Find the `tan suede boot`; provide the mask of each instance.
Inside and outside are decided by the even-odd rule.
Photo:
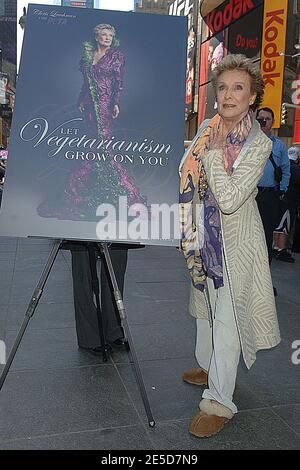
[[[207,385],[208,383],[208,375],[205,371],[200,368],[190,368],[185,371],[182,375],[182,379],[186,382],[190,384],[199,385]]]
[[[234,416],[230,409],[219,403],[213,400],[203,399],[200,403],[200,410],[192,419],[189,426],[189,432],[195,436],[200,438],[205,437],[209,437],[214,435],[218,433],[224,426]]]
[[[220,417],[213,415],[208,415],[202,411],[199,411],[193,418],[190,423],[189,430],[190,433],[197,437],[209,437],[214,435],[218,433],[224,426],[229,420],[224,417]]]

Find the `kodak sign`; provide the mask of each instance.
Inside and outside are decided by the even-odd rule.
[[[273,109],[275,116],[274,128],[280,128],[280,122],[282,94],[284,72],[284,56],[280,56],[280,53],[285,53],[288,0],[265,0],[264,14],[262,50],[261,61],[261,68],[265,85],[265,93],[263,106],[269,107]]]
[[[230,0],[223,4],[219,7],[215,9],[204,18],[205,21],[208,26],[211,33],[213,35],[217,33],[227,27],[235,21],[239,19],[246,14],[252,10],[257,6],[263,2],[263,0]]]

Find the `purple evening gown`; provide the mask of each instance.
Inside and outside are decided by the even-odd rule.
[[[142,203],[146,202],[123,166],[111,158],[105,174],[103,167],[96,163],[89,161],[82,163],[71,173],[60,207],[53,208],[47,203],[41,203],[37,210],[41,217],[56,217],[60,219],[72,219],[79,220],[85,217],[87,211],[95,215],[97,206],[104,201],[103,194],[113,193],[112,198],[116,204],[117,195],[127,195],[129,204]],[[112,115],[115,104],[119,106],[121,93],[123,89],[124,69],[125,61],[124,54],[117,48],[110,48],[106,53],[92,68],[98,96],[96,104],[100,118],[100,130],[97,124],[94,104],[92,100],[86,71],[82,62],[81,67],[84,81],[77,104],[83,106],[88,133],[91,138],[104,138],[109,140],[112,136],[112,130],[113,120]],[[105,180],[111,180],[111,176],[115,181],[115,188],[105,188]],[[98,179],[94,172],[100,172],[101,186],[95,187],[95,183]],[[97,195],[91,197],[91,193]],[[119,191],[116,187],[118,185]]]
[[[112,136],[112,117],[113,109],[115,105],[119,106],[121,93],[123,89],[124,71],[125,60],[124,55],[118,48],[110,48],[106,53],[93,67],[93,73],[96,85],[99,100],[98,105],[101,123],[102,134],[105,139],[110,139]],[[92,136],[97,136],[97,126],[94,107],[90,94],[86,74],[83,66],[80,67],[84,77],[84,83],[79,98],[79,104],[83,104],[85,110],[84,112],[89,131]]]

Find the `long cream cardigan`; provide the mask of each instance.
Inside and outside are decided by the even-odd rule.
[[[267,249],[263,227],[256,203],[257,185],[262,175],[265,164],[272,150],[272,142],[261,130],[258,122],[254,121],[253,126],[243,147],[234,165],[233,175],[228,176],[224,169],[222,152],[218,150],[209,151],[203,159],[203,163],[209,184],[220,210],[225,264],[224,269],[227,269],[230,291],[245,364],[249,368],[254,364],[257,350],[275,347],[280,341],[280,336],[272,283],[268,260]],[[197,318],[210,318],[210,308],[206,293],[195,289],[192,284],[190,298],[190,313]],[[207,125],[206,120],[200,128],[192,144]],[[180,168],[187,154],[188,149],[183,156]]]

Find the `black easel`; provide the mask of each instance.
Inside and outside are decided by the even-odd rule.
[[[155,427],[155,422],[151,410],[140,368],[131,335],[121,294],[117,282],[109,251],[108,243],[86,242],[81,242],[87,246],[89,256],[92,279],[92,286],[96,302],[98,320],[98,324],[104,362],[107,360],[110,349],[105,342],[100,305],[99,292],[99,284],[96,266],[96,254],[97,248],[104,257],[112,285],[113,293],[124,332],[129,345],[137,381],[147,416],[150,427]],[[31,298],[24,319],[5,366],[0,378],[0,392],[2,388],[9,370],[19,346],[28,324],[34,313],[39,301],[57,255],[60,248],[66,248],[68,242],[61,240],[54,241],[54,243],[40,278]]]

